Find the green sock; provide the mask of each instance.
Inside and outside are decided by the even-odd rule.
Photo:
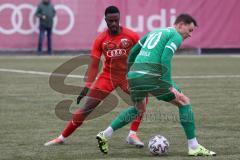
[[[196,137],[195,134],[195,126],[194,113],[193,113],[191,104],[187,104],[189,105],[184,105],[180,107],[179,108],[179,113],[180,121],[184,129],[185,133],[185,134],[187,137],[187,139],[191,139]]]
[[[121,128],[126,125],[134,119],[138,114],[138,110],[134,107],[130,107],[122,111],[116,119],[112,121],[111,126],[114,131],[120,128]]]

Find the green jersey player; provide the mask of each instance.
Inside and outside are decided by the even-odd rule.
[[[145,111],[144,99],[149,93],[159,100],[162,100],[173,104],[177,106],[179,110],[180,121],[186,135],[188,144],[188,155],[193,156],[214,156],[216,153],[207,149],[198,143],[195,133],[195,127],[194,114],[188,97],[184,95],[174,82],[171,75],[171,61],[175,52],[180,46],[183,40],[191,36],[193,31],[197,26],[197,22],[189,14],[182,14],[177,17],[173,27],[159,29],[151,32],[142,38],[137,45],[134,46],[128,58],[129,66],[128,79],[131,96],[134,103],[134,107],[129,108],[123,111],[111,124],[108,128],[97,135],[97,138],[100,150],[104,153],[108,153],[108,143],[107,139],[111,137],[112,133],[130,122],[139,114]]]

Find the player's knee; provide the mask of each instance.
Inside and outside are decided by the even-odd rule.
[[[180,102],[180,106],[181,106],[185,105],[190,104],[190,99],[186,96],[182,94],[180,97],[179,104]]]
[[[145,109],[143,108],[136,108],[138,112],[138,114],[143,114],[145,111]]]
[[[84,113],[88,113],[92,111],[98,106],[101,101],[102,100],[100,100],[93,98],[88,97],[86,101],[86,102],[83,107]]]
[[[190,99],[186,96],[183,94],[180,95],[173,101],[171,103],[179,107],[183,106],[184,105],[190,104]]]
[[[143,114],[146,110],[146,106],[145,108],[146,105],[144,101],[143,103],[136,105],[135,108],[137,109],[138,113],[139,114]]]
[[[188,98],[188,97],[184,95],[183,99],[184,105],[189,104],[190,104],[190,98]]]

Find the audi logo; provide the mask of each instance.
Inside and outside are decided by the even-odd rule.
[[[30,4],[24,4],[16,5],[8,3],[4,4],[1,4],[0,7],[0,13],[7,10],[11,10],[12,12],[10,18],[12,28],[3,28],[0,24],[0,33],[7,35],[16,34],[14,33],[19,33],[24,35],[28,35],[33,33],[38,32],[38,28],[39,22],[38,20],[34,21],[34,16],[36,9],[36,7]],[[64,35],[70,32],[72,29],[74,25],[75,21],[74,13],[72,11],[68,6],[62,4],[58,4],[56,5],[55,6],[55,10],[61,10],[65,11],[68,15],[70,19],[68,26],[65,27],[67,28],[61,29],[57,29],[58,19],[55,15],[53,29],[53,33],[57,34],[58,35]],[[25,29],[23,27],[23,23],[25,19],[28,20],[30,27],[31,28]],[[30,10],[30,13],[28,19],[25,16],[24,18],[22,11],[25,10]]]
[[[114,49],[116,50],[111,50],[107,51],[107,56],[110,57],[116,57],[124,55],[126,55],[126,50],[124,49]]]

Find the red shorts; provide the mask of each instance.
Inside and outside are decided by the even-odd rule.
[[[88,94],[89,97],[92,97],[103,100],[104,98],[118,87],[120,87],[122,91],[128,94],[129,94],[128,86],[128,82],[126,78],[127,77],[119,77],[117,80],[116,78],[114,79],[110,77],[108,73],[104,73],[104,71],[98,78],[93,85],[92,85]]]
[[[121,88],[122,91],[129,95],[130,95],[129,89],[128,86],[128,79],[127,81],[126,77],[119,77],[117,80],[116,78],[114,79],[110,77],[108,73],[104,73],[104,71],[98,78],[95,82],[91,87],[89,92],[87,96],[92,97],[96,99],[102,100],[105,98],[113,91],[118,87]],[[132,103],[130,96],[124,98],[125,95],[120,96],[124,101],[128,103],[130,100]],[[148,101],[148,97],[146,97],[145,102],[147,105]]]

